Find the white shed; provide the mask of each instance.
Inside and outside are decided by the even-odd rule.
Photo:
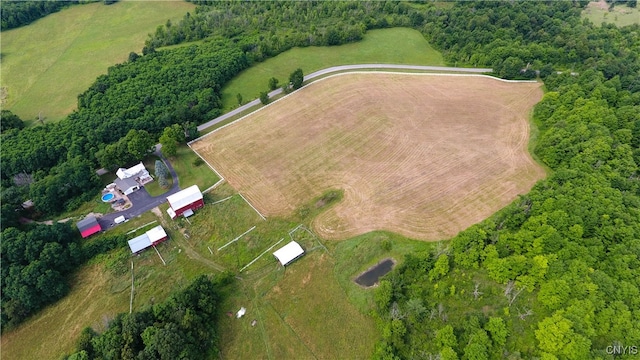
[[[128,243],[132,253],[137,253],[151,246],[152,246],[152,244],[150,240],[148,235],[145,233],[128,241]]]
[[[304,255],[304,251],[300,245],[296,241],[291,241],[291,242],[274,252],[273,254],[280,262],[284,266],[289,264],[303,255]]]

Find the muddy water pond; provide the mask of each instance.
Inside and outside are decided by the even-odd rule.
[[[379,278],[388,273],[392,270],[395,265],[395,261],[391,257],[380,262],[363,273],[356,278],[355,281],[358,284],[365,287],[370,287],[378,283]]]

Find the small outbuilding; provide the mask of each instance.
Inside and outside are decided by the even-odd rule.
[[[77,223],[77,227],[79,230],[83,238],[86,238],[91,235],[101,231],[101,227],[94,215],[91,215],[84,218],[86,219],[81,220]]]
[[[304,255],[304,251],[300,245],[296,241],[291,241],[291,242],[274,252],[273,254],[284,267]]]
[[[186,217],[192,215],[194,210],[196,210],[204,206],[203,197],[202,193],[197,185],[193,185],[187,188],[167,197],[168,202],[170,207],[167,212],[173,220],[178,216],[183,215]]]
[[[147,231],[146,233],[136,237],[128,241],[129,246],[132,252],[133,253],[137,253],[149,247],[154,246],[166,240],[168,237],[163,227],[159,225]]]

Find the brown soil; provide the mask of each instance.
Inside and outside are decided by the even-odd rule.
[[[533,161],[527,150],[529,131],[528,115],[533,105],[541,99],[540,83],[509,83],[486,77],[444,76],[378,73],[337,75],[315,83],[193,144],[193,149],[199,153],[257,208],[266,216],[289,215],[297,208],[329,189],[344,189],[344,199],[314,220],[314,228],[320,236],[330,239],[343,239],[377,229],[390,230],[416,239],[435,240],[447,238],[490,215],[530,189],[535,182],[544,176],[544,170]]]

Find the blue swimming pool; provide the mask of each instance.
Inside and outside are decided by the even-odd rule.
[[[101,198],[103,202],[107,202],[111,201],[114,197],[115,195],[112,193],[108,193],[104,195],[103,194],[102,198]]]

